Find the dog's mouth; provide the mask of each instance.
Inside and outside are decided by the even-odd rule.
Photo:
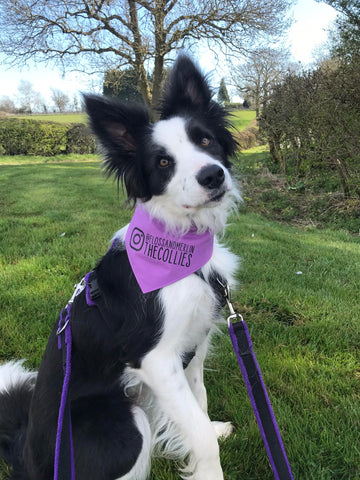
[[[217,203],[221,201],[225,195],[227,191],[226,189],[216,192],[214,192],[207,200],[200,204],[194,205],[188,205],[186,204],[182,206],[186,209],[197,209],[207,207],[211,207],[212,205]]]
[[[222,191],[210,197],[207,203],[216,202],[220,201],[224,196],[226,192],[225,190]]]

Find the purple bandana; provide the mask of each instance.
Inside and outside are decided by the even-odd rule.
[[[165,225],[155,219],[151,219],[148,213],[141,208],[137,207],[126,234],[125,243],[130,263],[139,285],[143,293],[147,293],[171,284],[197,271],[209,261],[212,255],[214,242],[214,238],[210,230],[198,235],[196,230],[191,230],[183,236],[176,236],[166,232]]]

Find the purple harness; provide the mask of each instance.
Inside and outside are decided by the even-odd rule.
[[[56,333],[58,337],[58,349],[62,351],[62,358],[64,377],[61,397],[58,418],[56,441],[55,448],[54,471],[54,480],[75,480],[75,472],[74,453],[72,431],[71,414],[69,394],[69,388],[71,372],[71,350],[72,346],[71,323],[71,308],[74,300],[85,288],[86,301],[88,306],[95,306],[96,304],[91,297],[89,283],[90,272],[76,285],[74,293],[67,305],[60,313],[58,328]],[[111,245],[110,250],[114,247],[115,242]]]

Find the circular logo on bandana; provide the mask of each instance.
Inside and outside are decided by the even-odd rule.
[[[140,251],[142,248],[144,244],[145,239],[145,235],[143,231],[139,228],[135,227],[132,232],[129,244],[132,249],[136,251]]]

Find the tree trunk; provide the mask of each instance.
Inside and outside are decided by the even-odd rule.
[[[350,198],[350,190],[347,179],[348,174],[347,176],[346,166],[344,166],[342,161],[340,159],[336,159],[335,161],[335,165],[339,176],[342,189],[344,196],[346,199]]]
[[[152,94],[151,111],[151,116],[153,120],[156,120],[158,116],[157,111],[157,106],[159,105],[162,83],[163,83],[164,61],[164,56],[156,56],[155,60],[155,64],[153,74]]]
[[[166,36],[164,24],[165,18],[165,14],[166,0],[155,0],[155,8],[154,12],[155,24],[155,57],[152,84],[152,91],[151,114],[153,120],[157,120],[157,108],[159,103],[164,74],[164,57],[167,52],[166,43]]]
[[[269,146],[271,158],[273,159],[274,163],[278,164],[280,167],[281,172],[284,176],[286,173],[286,163],[281,153],[281,148],[278,140],[274,138],[270,138],[272,139],[268,139]]]
[[[129,9],[131,24],[131,29],[133,36],[133,45],[135,57],[135,64],[134,66],[137,77],[138,83],[139,88],[144,100],[146,105],[151,106],[151,93],[149,84],[144,66],[146,47],[144,47],[142,43],[142,39],[139,27],[138,17],[136,3],[134,0],[128,0]]]

